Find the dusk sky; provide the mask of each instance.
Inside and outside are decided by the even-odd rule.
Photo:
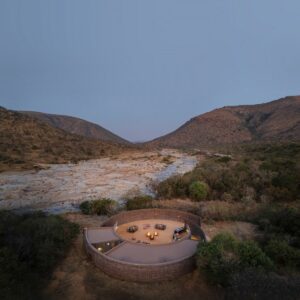
[[[300,94],[300,0],[284,0],[205,0],[121,0],[0,0],[0,105],[10,109],[38,111],[76,116],[96,123],[131,141],[148,140],[172,131],[194,116],[225,105],[251,104],[270,101],[284,96]]]

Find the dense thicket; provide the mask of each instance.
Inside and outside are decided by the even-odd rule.
[[[217,235],[210,243],[200,242],[198,246],[197,263],[199,270],[204,273],[211,282],[224,285],[228,285],[233,275],[239,272],[249,269],[256,269],[262,271],[272,270],[274,266],[271,260],[254,241],[239,241],[229,234],[224,233]]]
[[[70,246],[74,237],[78,234],[79,230],[77,225],[69,222],[58,216],[47,216],[42,213],[36,213],[28,215],[18,215],[8,212],[2,211],[0,214],[0,291],[1,299],[39,299],[41,290],[46,280],[50,276],[53,269],[59,260],[63,257]]]

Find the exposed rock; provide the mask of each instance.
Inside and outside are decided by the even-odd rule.
[[[48,169],[38,171],[6,172],[0,174],[0,209],[35,208],[48,209],[52,212],[64,210],[66,211],[74,209],[83,201],[107,197],[117,200],[121,200],[129,192],[138,190],[144,193],[152,194],[149,185],[151,181],[162,180],[174,174],[187,172],[194,168],[197,162],[197,158],[172,150],[165,150],[160,153],[156,152],[149,152],[145,153],[139,152],[118,155],[115,159],[107,158],[86,161],[82,161],[77,164],[65,164],[49,165]],[[174,163],[167,165],[163,163],[161,157],[165,155],[172,155]]]

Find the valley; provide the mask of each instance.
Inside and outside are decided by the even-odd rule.
[[[74,117],[30,112],[19,112],[0,108],[0,206],[1,250],[0,269],[5,270],[0,277],[0,290],[10,299],[18,295],[25,299],[139,299],[199,299],[199,294],[204,299],[241,299],[257,290],[262,299],[268,299],[268,290],[280,298],[293,299],[299,294],[299,268],[300,264],[299,235],[299,181],[300,155],[299,132],[299,97],[288,97],[259,105],[224,107],[193,118],[174,132],[146,143],[132,144],[100,126]],[[145,284],[123,281],[108,276],[94,264],[85,251],[81,232],[87,226],[98,226],[110,217],[126,212],[158,208],[188,212],[200,217],[202,229],[206,239],[199,242],[193,263],[197,268],[175,280]],[[266,284],[271,286],[269,290],[265,289]],[[18,288],[14,288],[15,277]]]

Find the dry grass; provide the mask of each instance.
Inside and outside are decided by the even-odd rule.
[[[256,214],[260,210],[263,205],[252,201],[247,203],[239,202],[230,202],[214,200],[215,201],[206,201],[200,202],[200,215],[202,218],[203,222],[209,222],[215,220],[244,220],[248,219]]]
[[[188,199],[168,199],[164,200],[155,200],[152,202],[153,207],[157,208],[161,208],[174,209],[181,210],[194,213],[195,214],[199,215],[200,213],[200,204],[196,202],[194,202]]]
[[[154,200],[153,202],[155,207],[163,208],[176,209],[191,212],[201,216],[201,226],[208,240],[212,239],[216,234],[223,232],[229,232],[241,240],[248,239],[254,239],[257,235],[256,230],[256,226],[248,222],[238,221],[239,220],[247,219],[246,217],[252,216],[256,214],[262,206],[254,202],[250,204],[219,201],[212,201],[194,202],[188,199],[174,199],[170,200]]]

